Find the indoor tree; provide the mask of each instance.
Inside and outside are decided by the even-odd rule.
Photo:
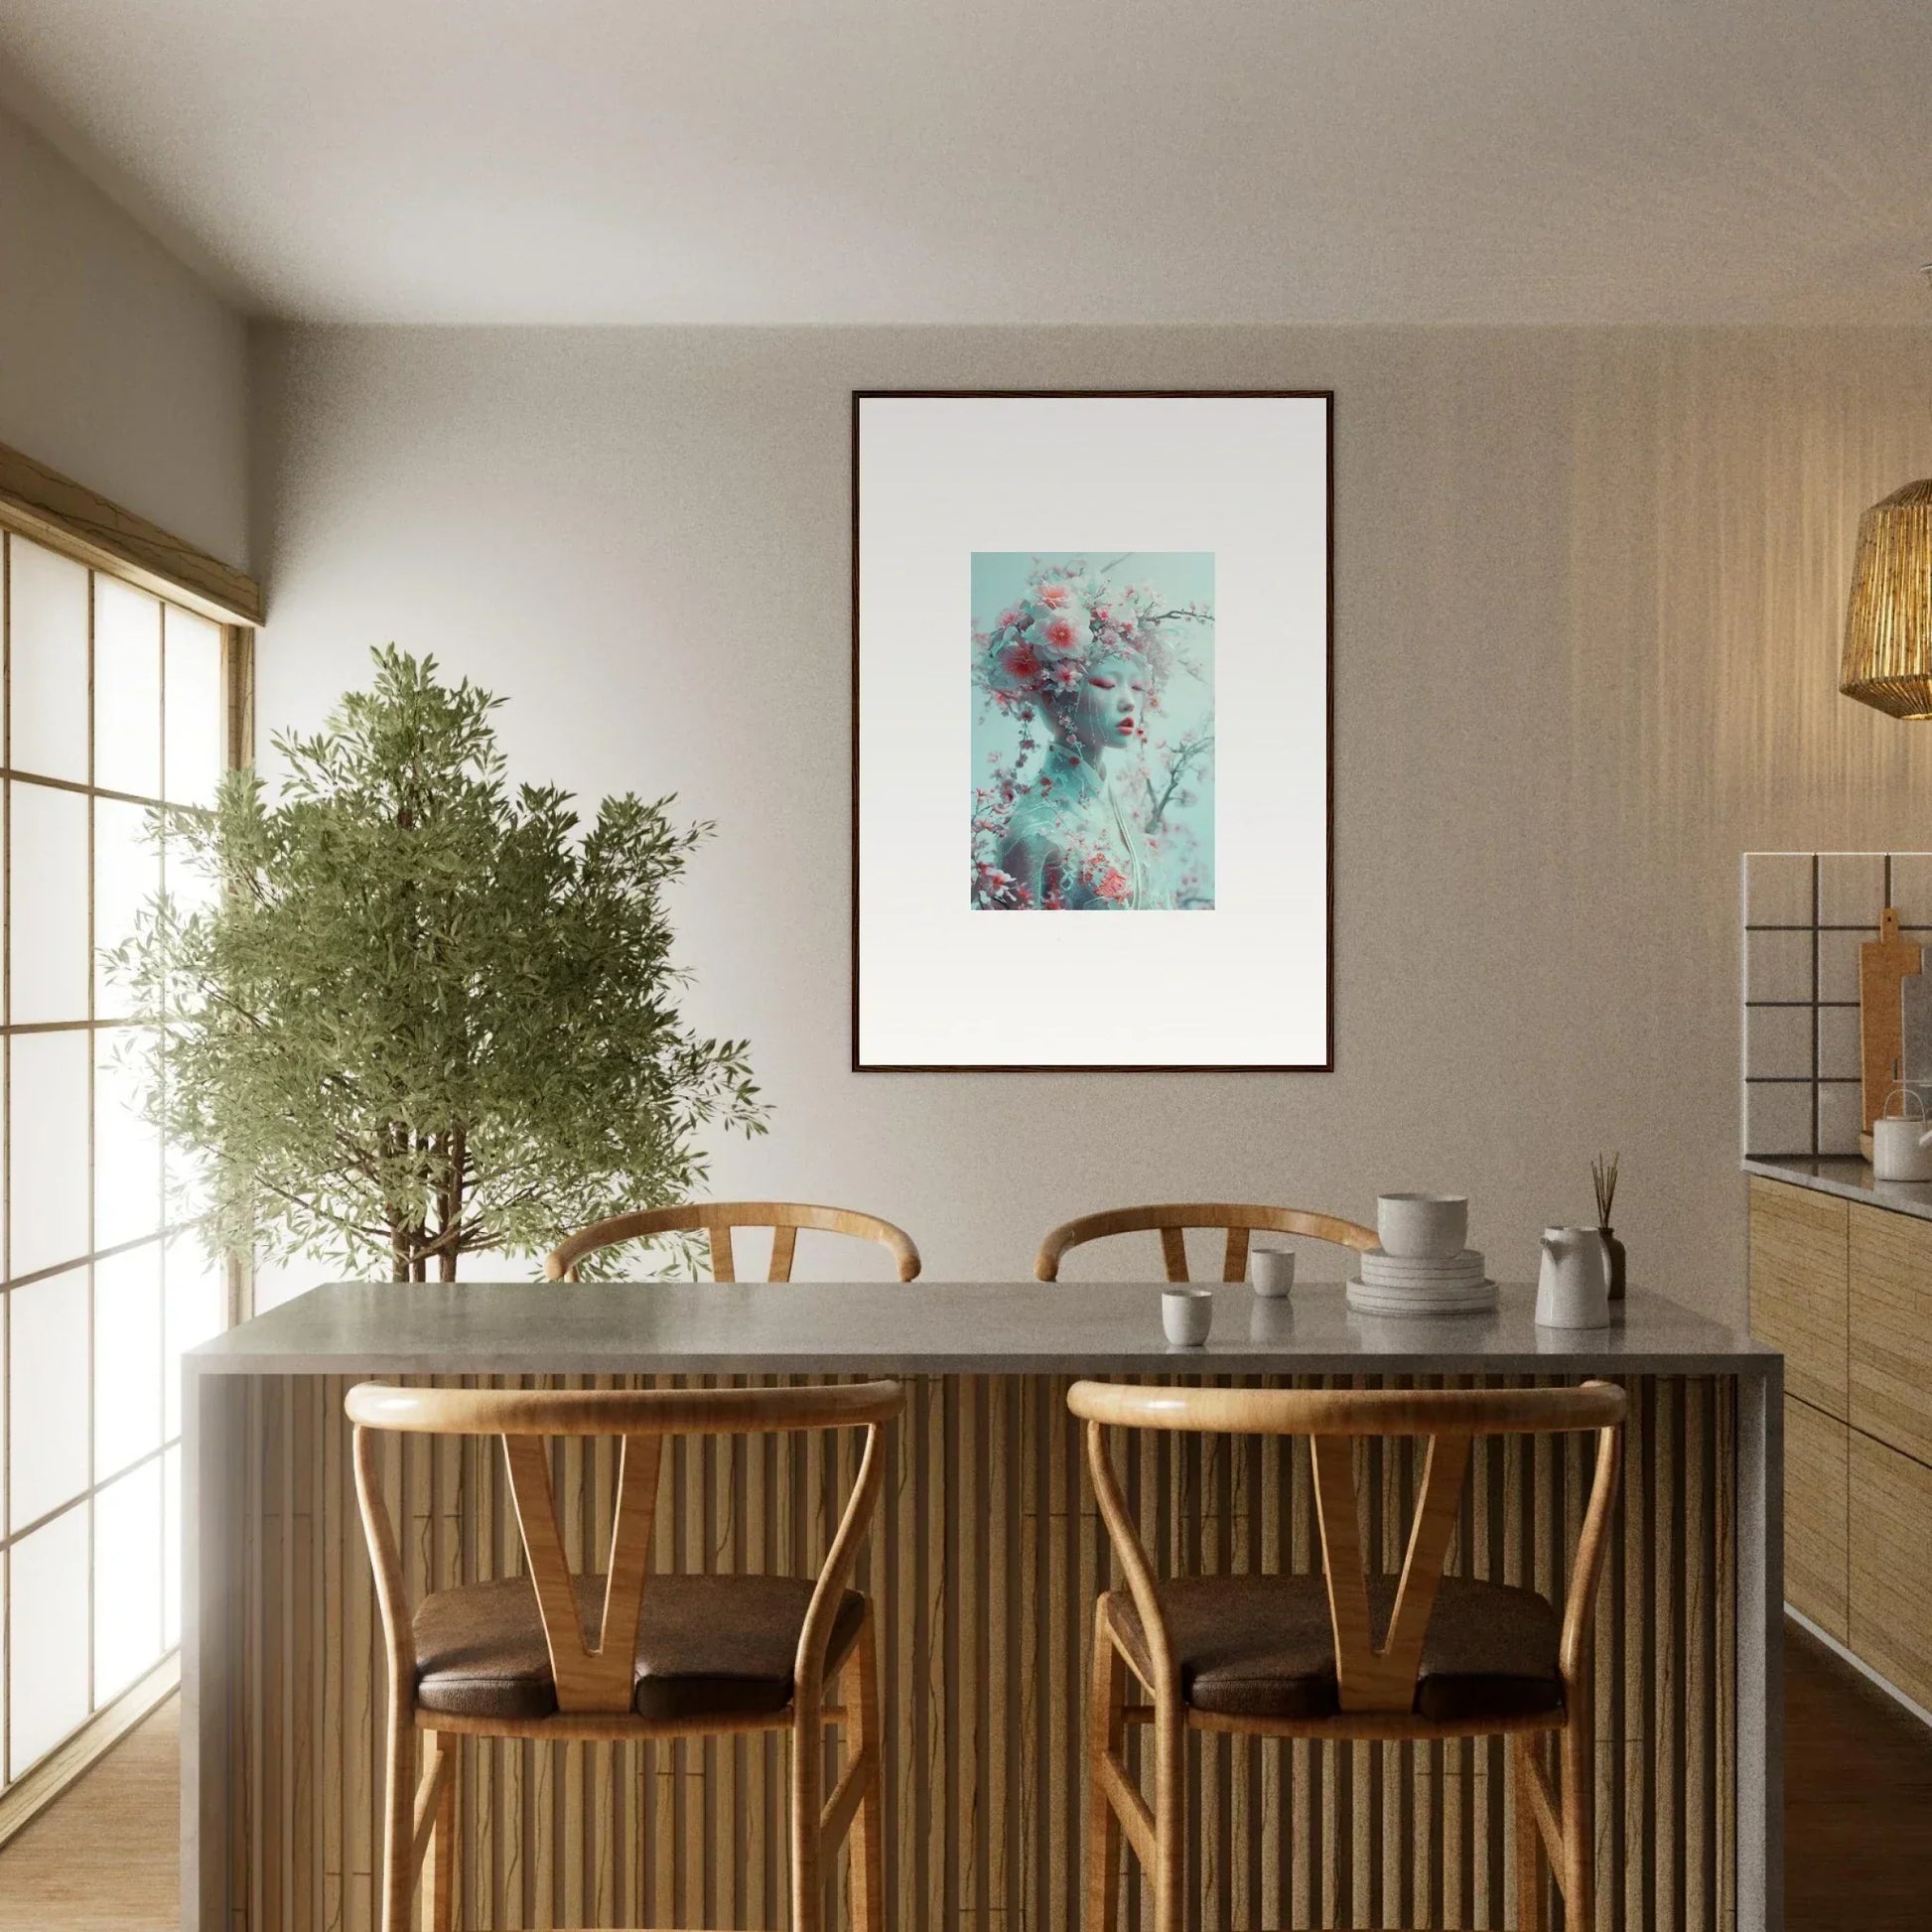
[[[274,799],[252,769],[229,775],[211,812],[169,808],[154,817],[172,883],[109,962],[136,999],[146,1114],[197,1166],[197,1207],[213,1248],[266,1259],[309,1258],[405,1280],[454,1279],[463,1254],[539,1252],[589,1220],[689,1196],[707,1172],[697,1137],[709,1125],[762,1132],[763,1113],[743,1042],[700,1037],[682,1023],[665,891],[711,826],[674,824],[669,799],[606,798],[586,831],[564,790],[508,783],[489,716],[501,700],[392,646],[376,651],[373,687],[347,695],[319,735],[274,740],[286,770]]]

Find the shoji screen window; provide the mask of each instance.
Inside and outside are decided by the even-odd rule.
[[[5,1669],[0,1691],[0,1788],[13,1783],[166,1662],[178,1643],[179,1359],[183,1349],[216,1331],[226,1317],[226,1282],[169,1198],[169,1150],[135,1112],[127,998],[99,968],[98,953],[127,937],[137,910],[164,888],[193,891],[149,840],[148,811],[159,802],[209,805],[227,753],[224,630],[211,621],[11,531],[0,531],[4,669],[4,1263],[0,1579],[5,1588]]]

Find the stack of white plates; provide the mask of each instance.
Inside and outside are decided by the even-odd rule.
[[[1447,1257],[1395,1257],[1378,1247],[1360,1254],[1358,1276],[1347,1283],[1348,1307],[1377,1314],[1434,1314],[1481,1311],[1496,1306],[1496,1284],[1486,1277],[1484,1256],[1473,1248]]]

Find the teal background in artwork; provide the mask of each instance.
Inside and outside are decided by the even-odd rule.
[[[1161,553],[1094,551],[975,552],[970,559],[972,631],[990,631],[1002,611],[1028,595],[1037,569],[1086,561],[1089,576],[1099,584],[1149,586],[1163,609],[1194,606],[1215,609],[1215,560],[1213,552]],[[1167,627],[1183,661],[1159,691],[1160,706],[1151,719],[1148,745],[1117,755],[1122,776],[1131,760],[1141,759],[1156,797],[1165,790],[1172,743],[1189,732],[1212,735],[1214,724],[1214,623],[1176,622]],[[1166,835],[1172,849],[1187,849],[1200,888],[1189,908],[1206,909],[1215,903],[1215,763],[1212,749],[1189,762],[1181,785],[1166,804]],[[963,676],[973,708],[972,768],[977,783],[994,764],[1009,764],[1020,756],[1021,724],[985,701]],[[1035,725],[1035,738],[1048,737],[1044,725]],[[962,670],[971,662],[963,651]]]

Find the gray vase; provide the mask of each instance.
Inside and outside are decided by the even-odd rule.
[[[1626,1281],[1626,1255],[1624,1245],[1607,1226],[1599,1228],[1608,1257],[1609,1267],[1609,1299],[1613,1302],[1624,1300]]]

